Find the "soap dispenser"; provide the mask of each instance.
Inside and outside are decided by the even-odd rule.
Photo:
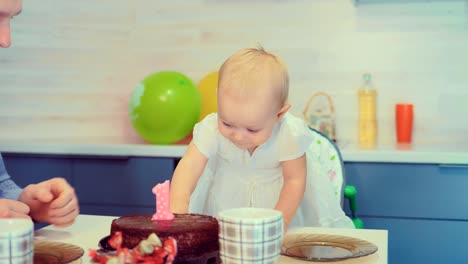
[[[376,147],[377,135],[377,124],[376,101],[377,93],[372,80],[372,75],[369,73],[364,73],[363,76],[363,81],[361,86],[358,91],[359,105],[359,128],[358,132],[359,136],[359,140],[358,140],[360,148],[369,149]]]

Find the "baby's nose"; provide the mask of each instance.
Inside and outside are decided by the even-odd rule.
[[[234,141],[238,142],[242,140],[243,138],[242,132],[237,132],[239,131],[233,133],[233,137]]]

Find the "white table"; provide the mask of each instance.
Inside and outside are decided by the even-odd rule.
[[[57,228],[52,226],[48,226],[35,232],[35,239],[47,240],[72,244],[82,247],[85,252],[82,258],[82,264],[91,263],[88,254],[88,249],[97,249],[99,240],[110,233],[110,229],[111,221],[117,217],[86,215],[79,215],[72,226],[65,228]],[[341,264],[345,264],[357,263],[362,264],[373,263],[386,264],[388,259],[387,248],[388,234],[386,230],[369,230],[339,229],[323,228],[307,227],[294,231],[293,233],[299,232],[304,233],[321,233],[348,236],[366,240],[373,243],[378,246],[378,251],[371,255],[363,257],[336,262]],[[302,261],[283,256],[281,256],[279,263],[282,264],[291,263],[295,264],[306,263],[316,263],[309,261]]]

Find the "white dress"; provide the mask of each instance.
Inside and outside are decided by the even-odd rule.
[[[217,217],[220,210],[239,207],[253,207],[274,208],[277,203],[283,182],[281,161],[296,159],[306,153],[312,143],[314,135],[302,120],[288,113],[284,115],[282,119],[274,128],[272,134],[268,140],[257,148],[251,156],[247,150],[241,150],[219,133],[217,123],[217,113],[209,115],[194,127],[193,142],[202,153],[209,159],[204,172],[200,178],[190,200],[189,211],[193,213],[201,213]],[[314,172],[314,166],[307,161],[307,182],[306,191],[302,202],[289,226],[289,230],[294,227],[311,226],[341,227],[354,228],[353,223],[344,213],[328,179],[326,173]]]

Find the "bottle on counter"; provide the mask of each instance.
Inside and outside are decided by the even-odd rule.
[[[361,86],[358,91],[359,103],[359,113],[358,111],[359,119],[359,128],[358,132],[359,138],[358,142],[360,147],[367,149],[373,148],[376,146],[377,136],[377,124],[376,101],[377,93],[372,81],[372,75],[369,73],[365,73],[363,76],[363,82]]]

